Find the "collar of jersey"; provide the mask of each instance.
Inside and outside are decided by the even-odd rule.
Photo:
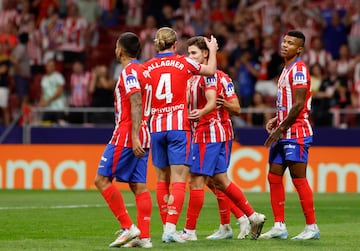
[[[300,57],[297,57],[295,61],[290,64],[290,65],[286,67],[286,69],[290,69],[295,63],[301,60]]]
[[[155,56],[158,58],[171,56],[175,54],[174,52],[165,52],[163,53],[159,53]]]
[[[134,59],[130,61],[130,63],[134,63],[139,64],[140,62],[136,59]]]

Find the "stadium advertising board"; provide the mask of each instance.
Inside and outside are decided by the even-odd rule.
[[[93,182],[99,161],[105,145],[0,145],[0,189],[95,189]],[[315,192],[360,192],[360,147],[314,147],[310,151],[308,172],[309,182]],[[268,150],[261,146],[241,146],[234,141],[230,167],[228,173],[231,179],[246,191],[255,191],[260,192],[269,191],[267,180],[268,163],[267,165]],[[154,168],[150,163],[148,171],[148,187],[154,191],[156,185],[156,178]],[[288,174],[284,180],[287,192],[295,191]],[[128,189],[127,184],[120,184],[119,188]]]

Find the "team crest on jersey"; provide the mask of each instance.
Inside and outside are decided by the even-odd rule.
[[[140,88],[139,83],[136,77],[132,75],[128,75],[125,80],[125,86],[127,89],[136,88]]]

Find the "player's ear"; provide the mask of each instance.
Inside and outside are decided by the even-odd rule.
[[[178,43],[178,41],[174,41],[176,42],[172,45],[171,49],[172,47],[173,51],[177,51],[176,50]]]
[[[297,53],[297,54],[301,54],[303,51],[304,47],[300,46],[299,48],[298,46]]]
[[[202,50],[202,51],[204,58],[208,58],[209,56],[209,51],[207,50]]]

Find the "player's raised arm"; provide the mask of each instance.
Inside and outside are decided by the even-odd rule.
[[[218,49],[218,44],[216,38],[213,36],[212,35],[210,40],[209,41],[206,37],[205,40],[206,44],[209,50],[209,56],[207,64],[201,64],[201,69],[199,73],[200,75],[211,76],[215,74],[217,66],[216,53]]]

